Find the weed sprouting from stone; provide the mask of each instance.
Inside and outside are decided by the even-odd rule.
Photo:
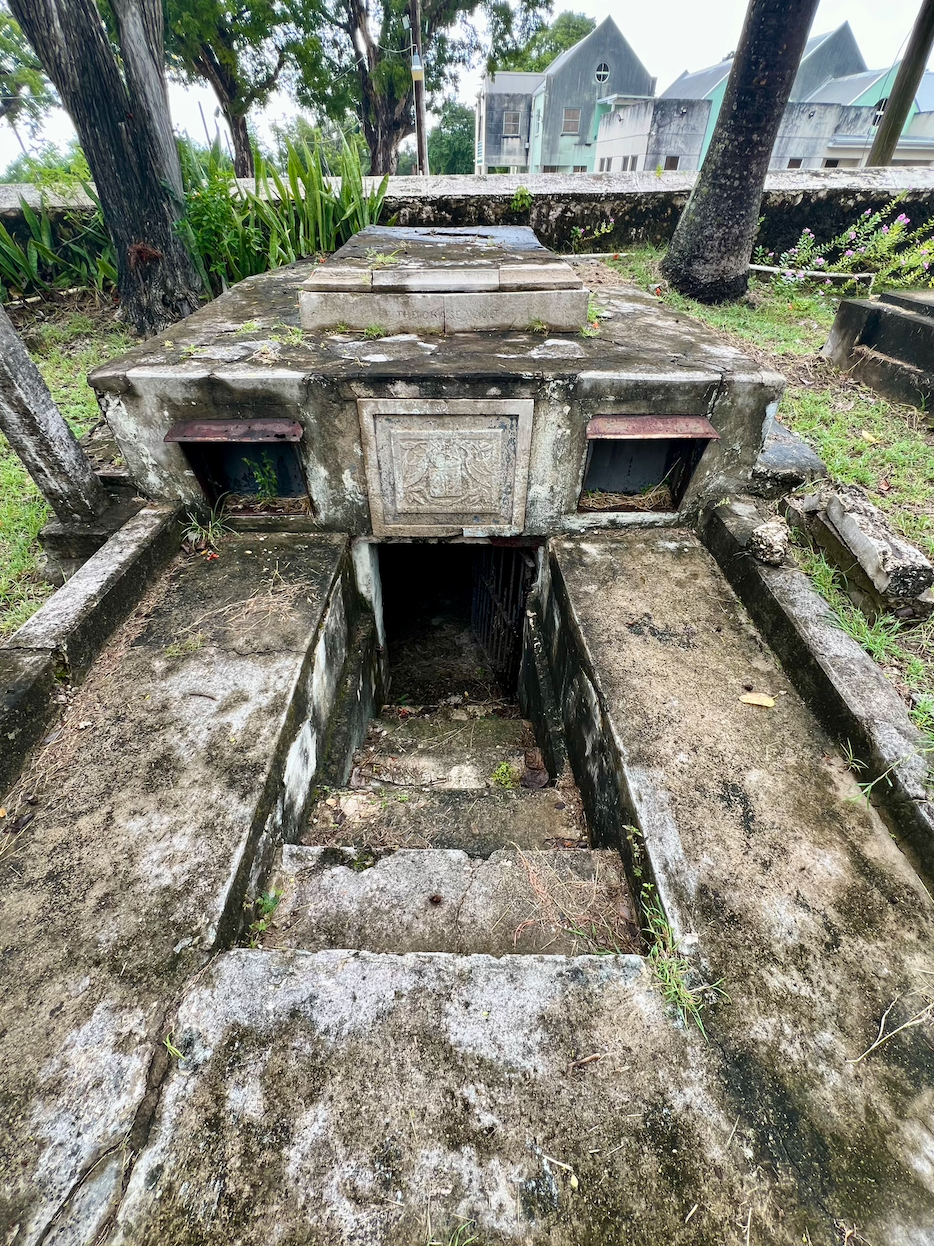
[[[242,460],[250,469],[254,479],[258,498],[264,502],[273,501],[278,495],[278,478],[276,466],[269,452],[264,450],[258,463],[247,459]]]
[[[169,1032],[165,1037],[163,1041],[168,1054],[172,1059],[179,1060],[183,1059],[183,1053],[174,1043],[174,1032]]]
[[[206,639],[203,632],[199,632],[183,640],[176,640],[167,645],[164,651],[168,658],[178,658],[196,652],[202,648]]]
[[[548,326],[542,319],[533,319],[527,327],[527,332],[545,335],[548,331]]]
[[[248,927],[248,946],[252,949],[257,948],[263,935],[268,929],[275,911],[281,899],[281,893],[273,891],[261,893],[253,902],[252,906],[256,915]]]
[[[855,751],[849,739],[848,739],[840,745],[846,768],[855,774],[866,770],[866,765],[856,756]]]
[[[667,1003],[678,1011],[685,1023],[692,1021],[699,1029],[705,1040],[709,1041],[701,1015],[703,1008],[712,1000],[719,999],[728,1003],[731,999],[724,989],[722,978],[710,984],[702,981],[694,985],[689,985],[697,976],[696,968],[680,948],[653,886],[647,882],[642,889],[642,907],[646,922],[645,933],[651,945],[648,955],[648,963]]]
[[[507,790],[514,790],[517,786],[517,779],[514,769],[510,763],[503,761],[496,767],[491,776],[491,785]]]
[[[222,536],[231,532],[224,515],[225,496],[221,496],[210,510],[206,520],[202,520],[196,512],[187,513],[183,542],[192,551],[200,551],[215,550]]]
[[[510,207],[511,211],[519,213],[527,211],[531,208],[533,201],[531,193],[525,185],[520,185],[515,192],[510,203]]]
[[[379,339],[385,336],[385,331],[381,326],[374,324],[366,327],[363,332],[364,339],[369,340],[374,340]]]
[[[399,250],[388,253],[381,252],[375,248],[369,248],[366,253],[366,257],[367,263],[370,268],[376,268],[396,265],[400,262],[398,258]]]

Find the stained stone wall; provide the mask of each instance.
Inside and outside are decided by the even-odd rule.
[[[383,212],[386,220],[394,216],[398,225],[529,224],[544,244],[558,251],[571,250],[574,226],[588,228],[614,220],[614,232],[600,237],[600,250],[611,250],[641,242],[664,243],[671,237],[697,174],[648,172],[577,175],[480,175],[391,178]],[[832,238],[867,208],[876,210],[904,191],[904,210],[917,225],[934,215],[934,170],[916,167],[779,171],[767,176],[758,242],[777,252],[794,244],[806,225],[820,238]],[[33,185],[0,186],[0,219],[16,236],[25,230],[20,199],[39,207],[39,193]],[[65,200],[46,189],[42,194],[53,215],[68,210],[93,211],[91,202],[80,193]],[[520,185],[527,188],[533,200],[530,210],[513,212],[512,198]]]

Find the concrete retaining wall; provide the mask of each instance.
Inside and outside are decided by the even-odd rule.
[[[575,226],[589,232],[612,217],[615,223],[614,233],[601,236],[596,247],[603,252],[639,242],[663,243],[670,238],[697,175],[693,173],[643,171],[632,173],[585,175],[505,175],[390,178],[384,217],[402,225],[456,226],[482,224],[530,224],[544,243],[560,251],[571,250]],[[770,174],[766,181],[759,242],[777,252],[793,244],[807,225],[821,239],[833,237],[867,208],[878,209],[896,195],[906,192],[904,208],[915,226],[934,216],[934,168],[893,168],[797,170]],[[14,233],[22,219],[20,197],[37,207],[41,199],[35,186],[0,185],[0,219]],[[46,192],[46,200],[53,213],[76,209],[90,212],[91,202],[81,194],[67,201]],[[511,210],[512,197],[521,185],[532,195],[532,207],[522,213]],[[252,187],[251,179],[241,184]]]

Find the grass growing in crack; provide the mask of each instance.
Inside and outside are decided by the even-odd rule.
[[[202,519],[195,511],[187,513],[183,541],[191,551],[199,551],[216,550],[221,538],[231,531],[224,514],[225,496],[221,496],[211,508],[206,519]]]
[[[275,911],[281,899],[281,893],[273,891],[261,893],[253,902],[252,906],[256,915],[254,919],[248,926],[248,946],[252,949],[258,948],[262,937],[268,929]]]
[[[701,1014],[707,1004],[718,999],[728,1003],[730,999],[723,987],[722,978],[713,983],[701,982],[691,985],[697,978],[695,966],[679,949],[679,945],[651,884],[643,886],[642,905],[646,922],[645,933],[650,944],[648,963],[667,1003],[678,1011],[685,1023],[693,1022],[707,1041],[707,1035]]]
[[[167,645],[164,650],[167,657],[172,658],[178,658],[196,652],[202,648],[206,639],[204,633],[200,632],[183,640],[176,640]]]
[[[363,331],[363,337],[367,340],[376,340],[385,336],[385,330],[377,324],[373,324],[366,327]]]

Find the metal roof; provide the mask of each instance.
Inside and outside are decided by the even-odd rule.
[[[499,71],[494,74],[484,75],[483,85],[487,94],[532,94],[543,81],[545,76],[541,73],[513,71]]]
[[[685,73],[663,93],[658,97],[662,99],[704,99],[730,72],[732,60],[725,60],[717,65],[692,73]]]
[[[885,70],[871,70],[866,72],[828,80],[802,102],[813,103],[832,103],[844,105],[850,105],[875,83],[883,80],[889,71]]]

